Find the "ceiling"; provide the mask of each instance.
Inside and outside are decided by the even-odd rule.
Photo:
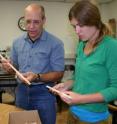
[[[75,2],[79,0],[40,0],[41,1],[49,1],[52,2],[50,1],[57,2]],[[104,3],[102,4],[106,3],[109,3],[113,1],[114,0],[93,0],[91,1],[96,2],[101,4]],[[40,1],[38,0],[36,0],[38,1]]]
[[[95,0],[101,4],[113,2],[115,0]]]
[[[79,0],[13,0],[16,1],[40,1],[53,2],[61,2],[70,3],[68,2],[73,3]],[[101,4],[105,4],[115,1],[113,0],[91,0],[91,1]],[[13,1],[11,0],[6,0],[9,1]]]

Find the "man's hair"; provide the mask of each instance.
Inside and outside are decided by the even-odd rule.
[[[43,6],[41,4],[40,6],[42,13],[42,19],[46,18],[45,17],[45,10]]]
[[[32,4],[28,5],[25,9],[26,12],[28,9],[34,8],[36,10],[41,9],[42,19],[46,18],[45,17],[45,10],[43,6],[38,4]]]

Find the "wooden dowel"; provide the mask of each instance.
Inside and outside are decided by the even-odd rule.
[[[68,95],[66,94],[59,91],[60,90],[56,90],[56,89],[51,87],[47,85],[46,87],[55,92],[59,95],[60,94],[61,94],[66,97],[70,99],[73,99]]]
[[[115,111],[117,111],[117,106],[116,106],[109,104],[108,105],[109,109]]]
[[[17,76],[20,77],[29,85],[31,84],[19,71],[11,64],[8,62],[7,64],[15,71]],[[6,59],[0,54],[1,59],[7,61],[7,59]]]

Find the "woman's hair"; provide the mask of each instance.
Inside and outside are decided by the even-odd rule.
[[[75,4],[70,10],[69,14],[69,18],[70,22],[74,17],[77,21],[78,19],[78,24],[82,26],[96,26],[97,28],[97,30],[98,28],[100,32],[99,33],[99,38],[98,36],[96,43],[95,41],[94,47],[99,43],[104,35],[109,35],[110,30],[109,29],[101,20],[101,17],[98,7],[92,3],[88,0],[83,0],[79,1],[76,3]]]

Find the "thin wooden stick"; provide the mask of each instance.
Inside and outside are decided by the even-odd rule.
[[[55,92],[59,95],[60,94],[61,94],[66,97],[70,99],[72,99],[71,96],[68,95],[59,91],[60,90],[56,90],[56,89],[51,87],[47,85],[46,87]]]
[[[112,110],[117,111],[117,106],[116,106],[109,104],[108,105],[109,109]]]
[[[19,71],[12,65],[8,62],[7,64],[15,71],[17,76],[21,77],[28,85],[32,85],[31,84]],[[3,60],[7,61],[7,59],[5,59],[0,53],[0,58]]]

